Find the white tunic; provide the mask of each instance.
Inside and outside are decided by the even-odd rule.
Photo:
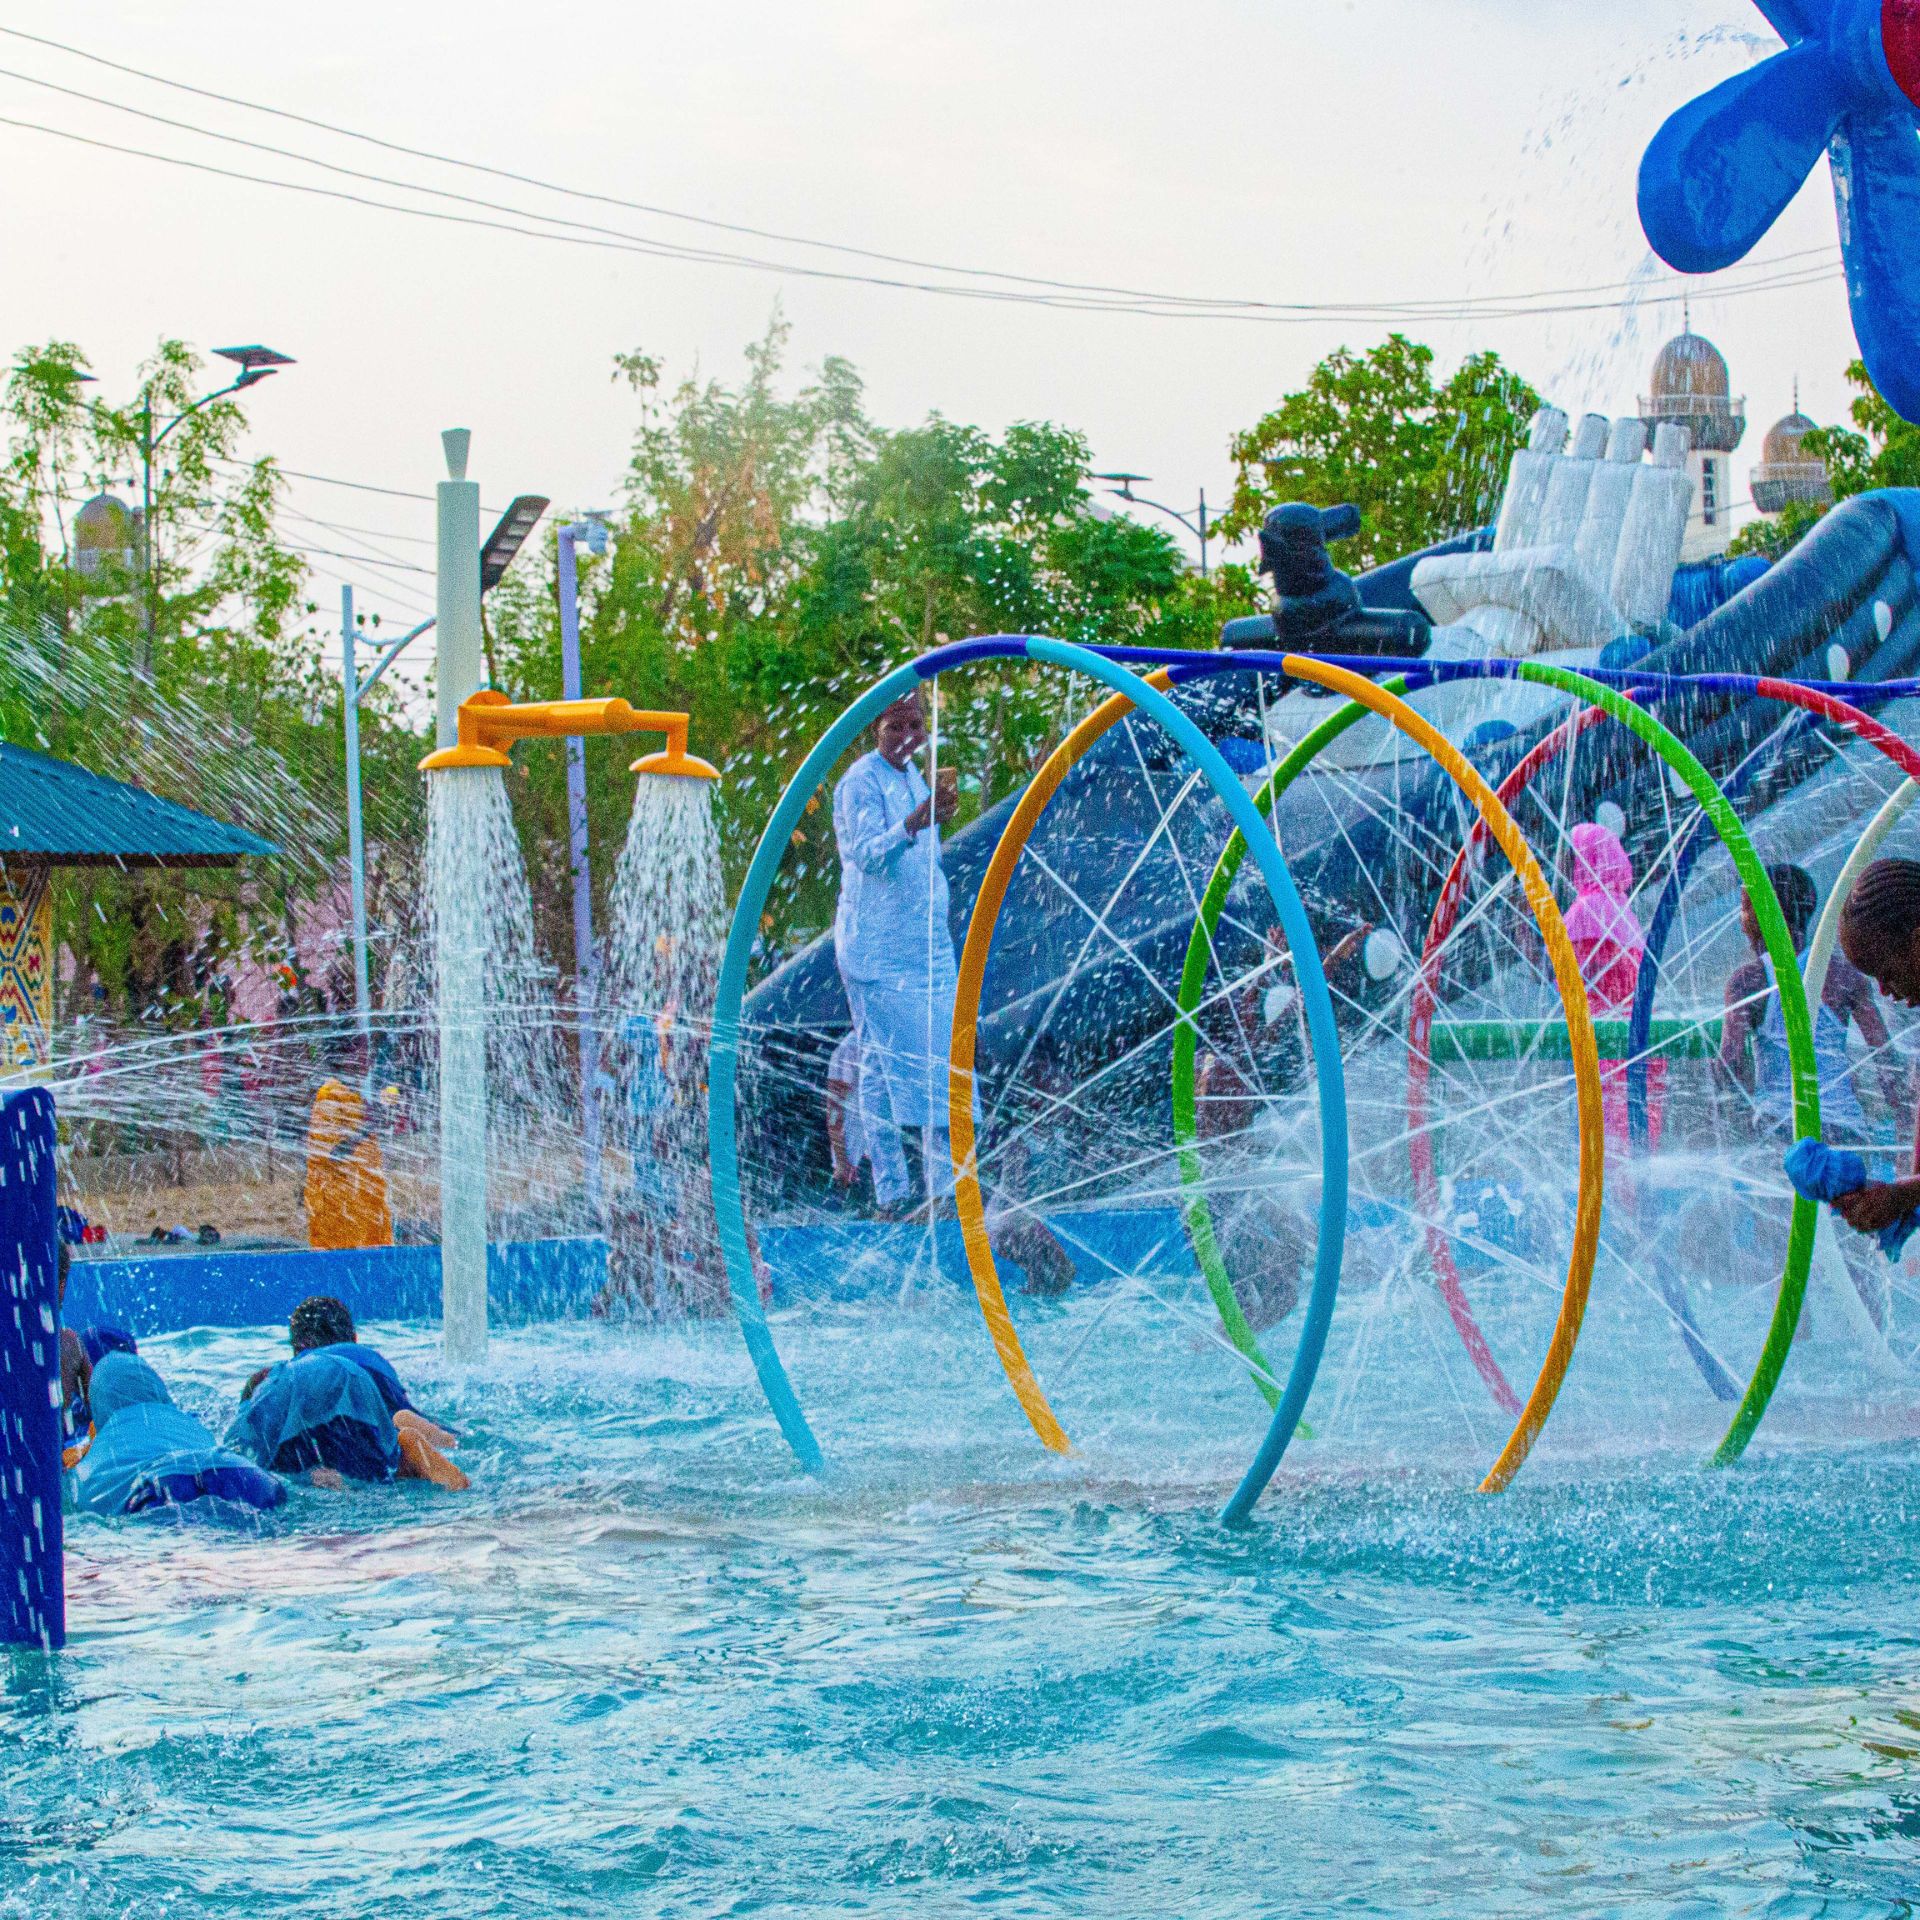
[[[857,760],[836,786],[833,803],[836,838],[841,864],[841,885],[834,926],[835,955],[844,981],[891,989],[924,988],[937,983],[950,991],[958,973],[949,925],[949,892],[941,865],[939,828],[931,824],[909,837],[902,824],[928,797],[928,787],[915,763],[895,769],[875,750]]]

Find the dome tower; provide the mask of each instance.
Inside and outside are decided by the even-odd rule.
[[[1805,436],[1816,424],[1799,411],[1797,401],[1795,411],[1776,423],[1766,435],[1760,460],[1752,474],[1752,497],[1757,508],[1769,517],[1781,515],[1790,505],[1828,506],[1834,497],[1826,463],[1803,447]]]
[[[1650,436],[1663,423],[1688,429],[1693,449],[1688,462],[1696,491],[1682,558],[1688,561],[1714,557],[1726,551],[1734,530],[1728,457],[1746,433],[1745,402],[1732,397],[1728,365],[1717,347],[1689,328],[1662,348],[1653,368],[1650,394],[1641,401]]]

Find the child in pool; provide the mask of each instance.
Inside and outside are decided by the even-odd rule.
[[[1786,1138],[1793,1130],[1791,1074],[1785,1026],[1753,903],[1743,895],[1740,921],[1753,956],[1727,980],[1719,1065],[1721,1072],[1755,1100],[1761,1122]],[[1881,1056],[1881,1092],[1897,1115],[1906,1096],[1902,1076],[1885,1056],[1890,1036],[1869,978],[1842,954],[1832,956],[1814,1023],[1823,1135],[1830,1144],[1863,1144],[1869,1131],[1848,1057],[1848,1025],[1857,1023],[1862,1039]],[[1797,955],[1803,956],[1820,906],[1817,884],[1802,867],[1784,864],[1767,868]]]
[[[1566,914],[1564,924],[1595,1014],[1620,1012],[1632,1005],[1646,946],[1645,934],[1632,903],[1635,871],[1621,841],[1611,829],[1595,821],[1575,825],[1570,836],[1575,897]],[[1608,1141],[1625,1144],[1629,1137],[1627,1062],[1603,1055],[1601,1067],[1604,1124]],[[1647,1124],[1650,1143],[1658,1145],[1663,1128],[1666,1061],[1656,1058],[1647,1063]]]
[[[79,1509],[104,1516],[129,1515],[212,1502],[258,1511],[272,1509],[286,1500],[285,1488],[271,1474],[215,1443],[210,1430],[175,1405],[159,1375],[146,1361],[123,1351],[110,1351],[84,1370],[84,1384],[92,1412],[93,1434],[67,1480],[72,1500]]]
[[[1883,992],[1902,1004],[1920,1007],[1920,862],[1883,858],[1863,871],[1841,915],[1840,945],[1848,960]],[[1834,1200],[1835,1211],[1858,1232],[1877,1235],[1920,1208],[1920,1129],[1917,1125],[1913,1158],[1907,1176],[1884,1182],[1872,1182]]]
[[[359,1344],[350,1311],[336,1298],[315,1295],[297,1306],[288,1323],[293,1359],[255,1373],[242,1390],[242,1405],[228,1431],[227,1441],[275,1472],[309,1474],[317,1485],[337,1487],[349,1479],[373,1482],[416,1477],[451,1490],[463,1490],[470,1482],[439,1449],[457,1445],[455,1436],[425,1420],[413,1406],[394,1367],[378,1350]]]

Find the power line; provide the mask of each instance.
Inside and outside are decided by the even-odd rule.
[[[405,562],[383,561],[365,554],[346,552],[336,549],[317,546],[296,546],[293,551],[322,555],[332,558],[350,561],[384,571],[395,571],[435,578],[433,569]]]
[[[1419,321],[1514,318],[1605,310],[1616,304],[1547,306],[1525,304],[1559,297],[1555,292],[1390,302],[1282,303],[1139,292],[1006,274],[993,277],[1072,290],[1074,298],[1019,293],[1006,288],[955,286],[803,266],[749,255],[694,248],[334,163],[315,156],[162,115],[2,67],[0,75],[168,128],[314,167],[339,176],[543,224],[529,227],[373,199],[367,196],[249,173],[133,147],[30,121],[0,116],[0,123],[125,155],[281,190],[342,200],[378,210],[667,259],[959,297],[1087,311],[1179,318],[1239,318],[1288,323],[1330,319]],[[1826,275],[1804,269],[1716,290],[1717,298],[1810,284]],[[1816,254],[1831,258],[1833,249],[1810,249],[1754,265],[1762,274]],[[1609,282],[1594,287],[1562,290],[1569,294],[1634,289],[1636,282]],[[477,166],[407,148],[396,149],[450,165]],[[257,106],[253,110],[299,121],[305,117]],[[935,271],[977,274],[983,270],[936,267]],[[169,87],[185,84],[141,74]],[[351,138],[374,138],[328,127]]]
[[[1162,304],[1293,312],[1314,310],[1309,306],[1250,299],[1176,295],[1118,285],[1077,281],[930,260],[721,219],[545,179],[535,175],[417,147],[285,109],[189,83],[18,28],[0,26],[0,33],[151,84],[434,164],[496,178],[557,195],[757,239],[840,254],[913,270],[996,280],[1078,294],[1097,295]],[[1636,283],[1628,280],[1493,298],[1528,300],[1633,291]],[[1449,307],[1466,304],[1465,299],[1453,301],[1348,304],[1342,311],[1357,311],[1373,305]],[[1771,267],[1802,256],[1789,254],[1767,263]],[[315,165],[330,165],[303,155],[295,155]],[[441,190],[420,186],[413,190],[433,193]]]
[[[808,278],[875,285],[989,302],[1173,319],[1234,320],[1267,325],[1300,325],[1336,319],[1381,320],[1400,314],[1412,321],[1507,319],[1617,311],[1617,302],[1435,311],[1407,309],[1316,309],[1288,312],[1220,311],[1196,307],[1127,306],[1113,302],[1061,299],[992,289],[909,282],[766,262],[731,262],[715,257],[715,264],[743,264]],[[659,245],[602,238],[388,202],[342,190],[247,173],[180,156],[163,154],[2,114],[0,124],[80,145],[217,177],[311,197],[324,198],[438,223],[502,232],[561,244],[685,261],[689,255]],[[1834,277],[1829,271],[1802,271],[1717,291],[1718,298],[1814,285]],[[1680,294],[1654,296],[1670,305]]]
[[[384,550],[373,542],[379,535],[370,536],[359,530],[347,528],[306,513],[290,505],[285,505],[282,510],[291,518],[336,537],[359,538],[367,541],[370,557],[385,560],[389,565],[421,571],[426,571],[403,557]],[[431,540],[422,544],[432,545]]]
[[[275,472],[287,477],[387,497],[434,504],[436,497],[434,493],[402,489],[289,468],[275,462]],[[500,512],[505,510],[497,506],[483,506],[483,512]],[[223,464],[245,466],[251,463],[226,459]],[[388,537],[414,537],[394,535]]]

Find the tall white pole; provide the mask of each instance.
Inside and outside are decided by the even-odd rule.
[[[346,773],[352,930],[356,1019],[362,1038],[371,1039],[371,1023],[359,721],[360,690],[356,657],[353,587],[344,584],[341,591],[341,629],[343,661]]]
[[[443,748],[456,744],[459,706],[485,683],[481,609],[479,541],[480,489],[466,478],[471,435],[467,429],[450,429],[441,434],[449,477],[437,485],[437,570],[436,599],[437,695],[437,746]]]
[[[435,878],[441,1093],[441,1246],[444,1356],[453,1365],[474,1365],[485,1358],[488,1340],[487,1263],[487,1137],[486,1032],[481,904],[460,862],[442,858]],[[442,748],[456,743],[458,706],[485,681],[480,611],[479,488],[466,478],[470,434],[463,428],[443,433],[449,478],[437,486],[437,582],[436,605],[438,740]],[[433,774],[437,782],[472,782],[489,777],[484,770],[456,769]],[[436,797],[443,805],[460,797],[450,789]]]
[[[598,1000],[599,967],[593,934],[583,736],[567,737],[567,782],[578,1031],[578,1050],[583,1119],[585,1195],[590,1223],[597,1227],[602,1217],[602,1130],[597,1085],[599,1067]],[[571,701],[582,697],[576,541],[594,534],[590,522],[564,524],[558,533],[556,566],[562,653],[563,696]]]

